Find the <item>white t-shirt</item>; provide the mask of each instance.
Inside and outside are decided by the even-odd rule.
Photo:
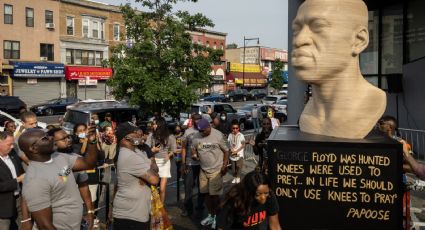
[[[230,145],[230,149],[233,150],[239,149],[245,141],[244,135],[240,132],[236,134],[230,133],[228,137],[228,141]],[[242,149],[237,153],[237,157],[236,155],[230,155],[230,160],[235,161],[239,160],[239,159],[244,157],[244,149]]]

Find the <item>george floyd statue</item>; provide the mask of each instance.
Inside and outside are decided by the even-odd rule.
[[[361,74],[359,66],[359,55],[368,45],[369,40],[368,29],[368,9],[362,0],[306,0],[300,7],[293,22],[293,39],[292,64],[295,69],[298,78],[312,85],[313,96],[306,105],[299,121],[301,131],[309,133],[343,138],[356,139],[364,138],[372,129],[385,110],[386,106],[386,96],[384,92],[367,82]]]

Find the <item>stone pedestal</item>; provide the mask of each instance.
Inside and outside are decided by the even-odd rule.
[[[269,173],[273,189],[278,198],[280,209],[279,216],[283,230],[347,230],[376,229],[397,230],[402,229],[402,198],[403,194],[402,173],[402,145],[395,141],[381,136],[372,136],[362,140],[342,139],[304,133],[293,127],[281,127],[273,131],[268,141]]]

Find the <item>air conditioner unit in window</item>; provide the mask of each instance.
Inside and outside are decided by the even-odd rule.
[[[40,57],[40,61],[47,61],[48,59],[48,57]]]
[[[55,24],[53,23],[46,23],[46,28],[49,29],[54,29],[55,28]]]

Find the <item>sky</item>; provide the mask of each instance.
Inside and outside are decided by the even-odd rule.
[[[226,44],[235,43],[242,48],[244,41],[244,36],[247,38],[259,38],[261,46],[283,49],[287,50],[288,46],[288,25],[287,0],[198,0],[198,3],[182,2],[176,4],[174,10],[186,10],[193,14],[196,13],[202,13],[213,21],[216,27],[212,28],[207,28],[215,31],[227,33]],[[141,10],[141,3],[137,3],[133,0],[96,0],[94,1],[117,5],[128,3]],[[256,40],[246,41],[246,46],[256,45]]]

